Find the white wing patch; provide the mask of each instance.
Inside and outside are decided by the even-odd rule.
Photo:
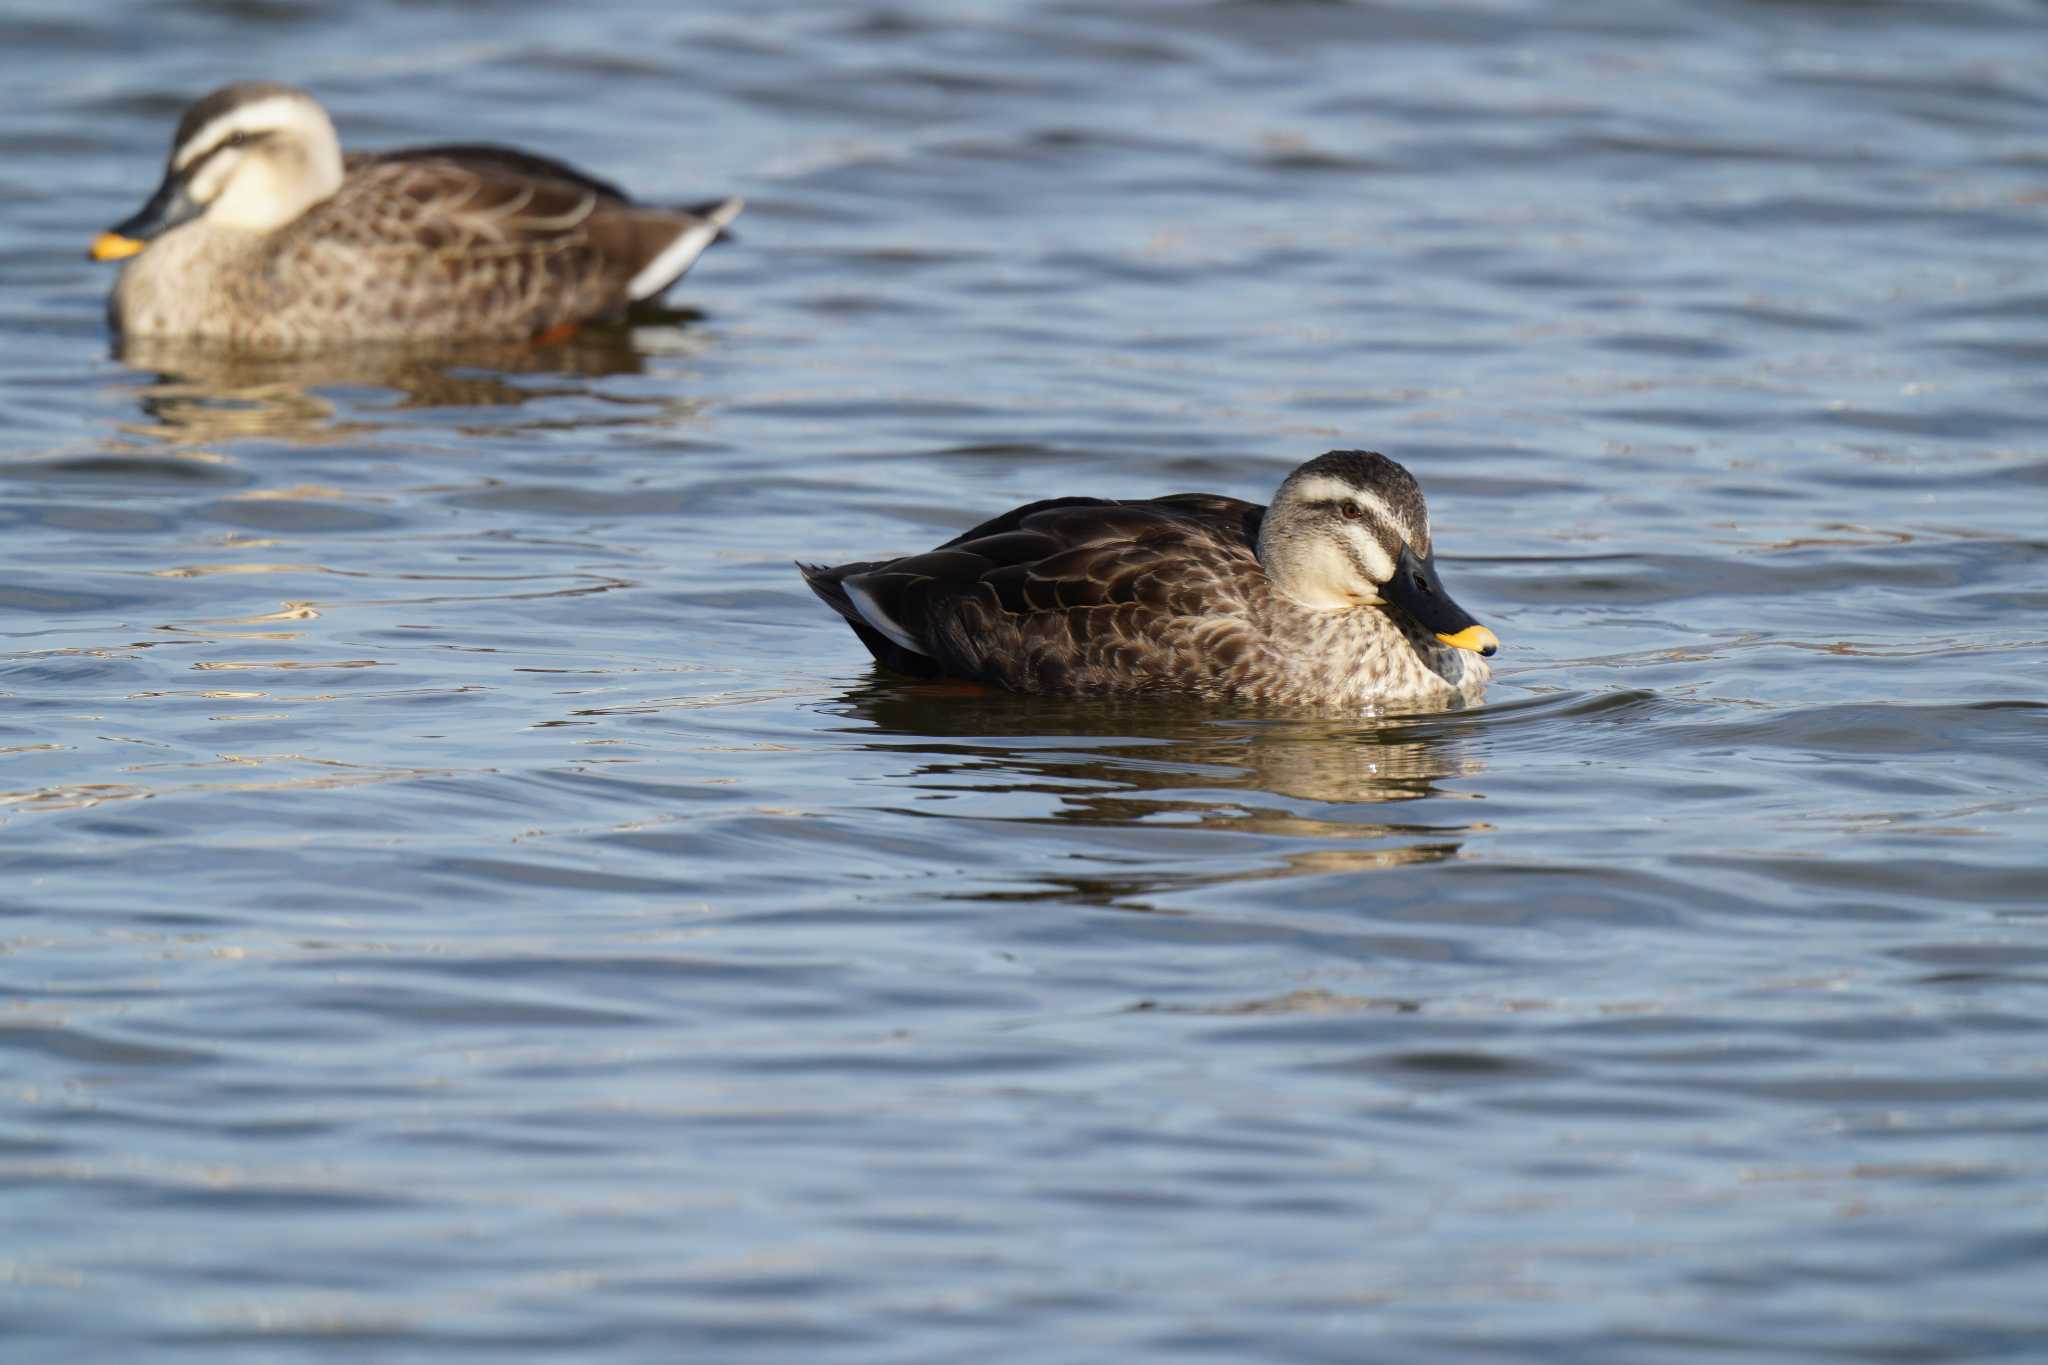
[[[921,656],[929,656],[929,652],[896,621],[885,612],[871,594],[862,587],[858,578],[843,580],[842,587],[864,621],[870,626],[904,649]]]

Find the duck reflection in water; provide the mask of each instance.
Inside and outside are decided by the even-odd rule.
[[[1263,836],[1250,843],[1233,839],[1209,858],[1190,848],[1168,865],[1109,871],[1101,860],[1077,859],[1078,875],[1055,877],[1079,903],[1132,905],[1159,894],[1205,885],[1380,869],[1452,859],[1482,822],[1366,818],[1357,807],[1461,798],[1446,782],[1482,771],[1461,737],[1477,718],[1449,715],[1378,719],[1287,712],[1195,714],[1182,704],[1150,699],[1044,699],[930,683],[879,682],[847,693],[834,708],[855,724],[848,732],[871,752],[911,763],[894,771],[889,784],[919,793],[903,810],[938,818],[1030,826],[1152,827],[1197,833]]]
[[[713,343],[676,325],[608,326],[588,327],[560,343],[484,342],[361,345],[298,353],[272,353],[180,339],[133,337],[117,341],[113,356],[126,366],[156,376],[138,386],[137,401],[148,421],[128,428],[131,434],[182,444],[256,438],[322,443],[352,438],[382,426],[376,414],[440,408],[511,408],[541,400],[579,397],[596,391],[588,380],[645,373],[649,357],[695,353]],[[608,392],[606,402],[628,423],[657,425],[696,413],[696,401],[681,397],[632,399]],[[390,402],[343,401],[324,390],[389,390]],[[700,315],[673,311],[662,316],[678,325]]]

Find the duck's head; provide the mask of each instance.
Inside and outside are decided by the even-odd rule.
[[[1261,521],[1257,554],[1278,592],[1303,606],[1324,611],[1377,605],[1405,615],[1442,643],[1490,657],[1499,649],[1497,637],[1456,604],[1444,589],[1435,567],[1428,514],[1421,490],[1407,469],[1379,452],[1331,451],[1299,467],[1282,485]]]
[[[325,110],[306,92],[277,83],[251,82],[224,86],[190,106],[176,130],[163,181],[143,209],[96,238],[89,253],[96,260],[121,259],[141,251],[151,238],[202,216],[218,226],[259,232],[279,228],[340,188],[344,170],[338,138]]]

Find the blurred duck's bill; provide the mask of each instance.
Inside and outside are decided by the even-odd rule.
[[[142,251],[147,243],[109,231],[101,233],[93,242],[90,249],[91,260],[106,261],[125,259]]]

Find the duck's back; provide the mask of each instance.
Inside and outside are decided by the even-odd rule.
[[[273,313],[299,312],[318,335],[331,339],[401,339],[414,336],[519,337],[616,313],[647,292],[632,287],[648,266],[691,230],[693,215],[635,205],[613,186],[556,161],[513,149],[476,145],[350,155],[342,188],[274,236],[264,280],[274,290]],[[715,237],[721,224],[704,219],[689,260]],[[688,266],[685,259],[662,287]]]
[[[1193,494],[1130,502],[1069,498],[1030,504],[973,528],[931,552],[896,560],[803,569],[814,590],[846,618],[884,666],[916,676],[956,676],[1032,693],[1087,695],[1165,691],[1215,696],[1242,695],[1263,651],[1257,608],[1269,588],[1254,551],[1261,506],[1215,495]]]

